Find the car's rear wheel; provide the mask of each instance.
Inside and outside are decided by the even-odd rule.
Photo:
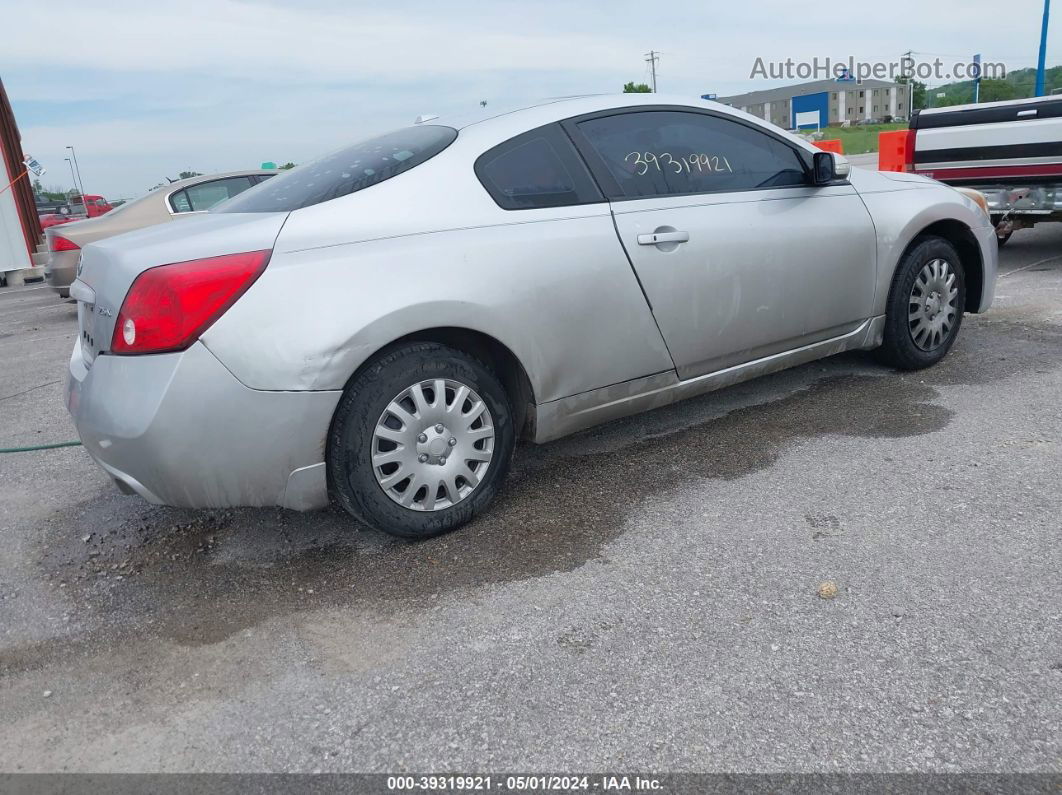
[[[966,298],[965,273],[956,249],[945,238],[926,236],[907,252],[897,270],[891,286],[887,309],[883,343],[878,354],[887,363],[898,368],[914,370],[932,366],[945,357],[954,342],[961,326]]]
[[[329,438],[328,463],[330,489],[339,503],[356,518],[389,534],[414,539],[427,538],[459,528],[484,509],[493,499],[507,473],[516,439],[508,399],[497,377],[485,364],[462,352],[436,343],[413,343],[389,351],[366,366],[348,386],[336,412]]]

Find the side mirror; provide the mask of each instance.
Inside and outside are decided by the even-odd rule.
[[[822,151],[815,153],[813,157],[813,184],[819,186],[831,184],[839,180],[845,180],[850,176],[851,168],[849,161],[842,156],[835,153]]]
[[[846,180],[850,177],[851,171],[851,166],[849,161],[843,156],[833,152],[834,164],[834,173],[835,179],[842,180]]]

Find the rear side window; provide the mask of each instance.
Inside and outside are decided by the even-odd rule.
[[[807,180],[803,162],[793,147],[765,132],[745,124],[711,115],[677,111],[644,111],[607,116],[578,122],[578,128],[618,186],[615,198],[633,198],[761,189],[805,185]]]
[[[488,192],[499,206],[507,210],[543,208],[576,205],[596,202],[604,200],[566,134],[557,125],[550,125],[520,135],[489,150],[478,158],[475,165],[475,172]]]
[[[417,125],[366,140],[312,162],[281,173],[241,195],[215,208],[213,212],[234,213],[288,211],[310,206],[357,192],[409,170],[435,156],[451,144],[458,134],[453,128],[437,125]]]
[[[206,182],[188,187],[183,191],[193,211],[206,211],[221,202],[238,195],[252,186],[252,182],[249,176],[241,176]]]
[[[172,208],[174,212],[179,213],[191,212],[192,208],[187,195],[186,191],[182,190],[171,195],[169,199]]]

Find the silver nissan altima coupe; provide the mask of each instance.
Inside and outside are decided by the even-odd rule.
[[[710,102],[651,94],[570,98],[452,123],[434,118],[358,143],[253,187],[201,217],[114,237],[85,247],[71,294],[78,302],[80,334],[69,365],[67,402],[87,451],[122,489],[156,503],[193,507],[278,505],[300,510],[327,506],[331,497],[359,520],[395,535],[419,539],[454,529],[484,510],[502,486],[518,437],[541,443],[614,419],[843,351],[876,348],[886,363],[905,370],[931,366],[949,352],[965,312],[983,312],[991,305],[997,269],[997,239],[981,198],[912,174],[865,172],[747,114]]]

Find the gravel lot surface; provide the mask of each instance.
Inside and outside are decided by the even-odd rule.
[[[454,535],[419,544],[398,543],[332,512],[300,514],[278,510],[181,511],[119,495],[80,447],[0,456],[0,769],[106,771],[1000,771],[1062,771],[1062,226],[1018,232],[1003,251],[996,306],[985,316],[967,316],[957,347],[940,367],[914,375],[889,371],[864,355],[840,356],[540,447],[521,447],[509,487],[490,514]],[[43,287],[0,288],[0,448],[75,439],[61,399],[66,362],[76,334],[74,309]]]

